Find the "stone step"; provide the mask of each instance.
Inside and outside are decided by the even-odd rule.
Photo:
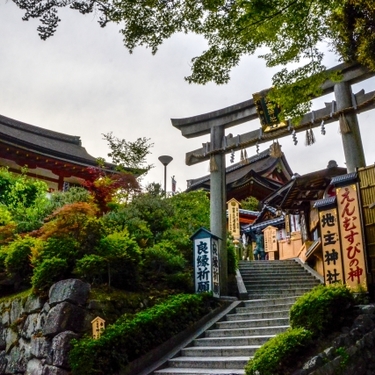
[[[284,282],[267,283],[249,282],[244,282],[245,287],[248,291],[257,290],[263,290],[267,289],[270,290],[278,290],[287,289],[287,290],[299,288],[307,288],[310,290],[319,284],[314,282],[306,282],[296,283],[284,281]]]
[[[300,268],[290,267],[286,267],[285,269],[280,267],[281,268],[239,268],[241,275],[248,275],[252,274],[256,275],[269,274],[284,274],[288,272],[292,274],[303,275],[310,275],[314,277],[305,270]]]
[[[177,375],[181,374],[186,375],[242,375],[246,374],[244,369],[203,369],[173,368],[165,368],[167,369],[162,369],[154,372],[154,374],[171,375]]]
[[[307,279],[318,280],[313,276],[305,272],[290,271],[289,273],[281,272],[266,272],[259,271],[255,272],[243,272],[241,273],[242,279],[246,279],[250,278],[255,279],[281,278],[282,279],[290,277],[290,278],[295,279],[300,279],[298,278]]]
[[[292,269],[290,268],[305,270],[300,264],[296,262],[290,263],[265,262],[248,262],[246,263],[239,263],[239,265],[238,266],[240,270],[247,269]]]
[[[167,362],[170,367],[182,368],[186,368],[193,369],[191,368],[212,369],[244,369],[244,368],[251,357],[249,356],[218,357],[180,357],[172,358]]]
[[[289,324],[285,325],[276,326],[256,327],[239,328],[225,329],[217,329],[207,330],[205,333],[206,337],[227,337],[246,336],[275,335],[283,332],[289,328]]]
[[[277,261],[260,261],[262,262],[256,261],[251,261],[243,262],[239,261],[238,266],[240,269],[245,268],[275,268],[286,267],[284,268],[293,267],[299,267],[303,269],[305,269],[298,262],[294,261],[290,262],[284,261],[279,262]]]
[[[266,314],[274,312],[277,313],[281,311],[288,311],[288,314],[292,305],[294,304],[290,303],[288,304],[282,305],[278,305],[260,306],[258,307],[253,305],[241,307],[236,309],[236,314]]]
[[[238,307],[237,306],[236,311],[242,311],[243,308],[256,308],[280,305],[287,305],[294,304],[298,296],[294,296],[282,297],[278,296],[277,298],[265,299],[258,299],[244,300],[243,303],[244,307]]]
[[[271,275],[284,274],[289,273],[293,275],[305,275],[313,277],[315,277],[302,268],[296,268],[292,267],[294,268],[286,268],[264,269],[253,269],[249,268],[241,269],[240,270],[241,275],[263,275],[261,274],[267,275]]]
[[[242,346],[251,345],[262,345],[271,338],[276,336],[274,335],[257,335],[252,336],[243,336],[221,337],[205,337],[193,340],[193,345],[198,347],[213,346],[234,346],[238,345]]]
[[[244,320],[263,319],[267,319],[280,318],[289,317],[289,309],[285,309],[285,306],[282,307],[286,310],[280,310],[278,311],[274,309],[272,309],[269,311],[264,311],[259,309],[255,311],[241,312],[237,312],[233,314],[230,314],[226,315],[226,320],[229,321]]]
[[[263,292],[259,290],[251,290],[247,289],[249,299],[264,299],[277,298],[281,296],[289,296],[287,297],[294,296],[301,296],[306,293],[312,290],[310,289],[312,288],[294,288],[292,289],[282,289],[278,290],[274,289],[267,291],[267,289],[266,288]]]
[[[229,321],[217,322],[216,325],[219,329],[233,329],[257,327],[264,327],[284,325],[289,325],[289,317],[285,318],[262,319],[246,320],[239,320]]]
[[[242,277],[242,279],[246,279],[250,278],[255,279],[260,279],[279,278],[284,279],[282,278],[287,278],[289,277],[293,279],[304,278],[316,280],[320,281],[313,276],[305,272],[291,271],[288,272],[290,273],[280,272],[270,272],[258,271],[256,272],[240,272]]]
[[[248,345],[242,346],[236,345],[238,346],[226,346],[204,347],[187,347],[181,350],[181,356],[192,357],[216,357],[249,356],[247,357],[253,356],[255,352],[262,345]]]
[[[239,263],[241,265],[246,265],[250,264],[255,265],[276,265],[280,264],[284,265],[291,264],[299,264],[294,260],[290,259],[288,260],[269,260],[251,261],[253,260],[248,261],[240,260]]]

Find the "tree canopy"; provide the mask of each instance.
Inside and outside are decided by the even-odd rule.
[[[192,74],[185,78],[189,83],[204,84],[211,81],[221,85],[229,81],[231,69],[238,64],[242,56],[255,54],[261,48],[267,52],[261,56],[269,67],[280,66],[280,70],[273,78],[273,84],[279,91],[272,96],[282,107],[284,117],[292,118],[306,109],[306,105],[317,92],[319,86],[326,79],[325,68],[322,62],[327,45],[345,61],[357,61],[375,70],[375,6],[373,0],[148,0],[142,1],[120,0],[12,0],[25,12],[24,19],[39,18],[41,22],[37,30],[42,39],[46,39],[54,34],[59,22],[58,9],[64,7],[78,10],[82,14],[93,12],[97,15],[99,24],[103,27],[109,22],[120,24],[125,46],[131,53],[137,46],[146,46],[155,53],[164,40],[179,32],[203,35],[209,46],[200,56],[192,58]],[[279,89],[286,86],[290,87],[284,92]],[[293,95],[293,102],[286,99]]]

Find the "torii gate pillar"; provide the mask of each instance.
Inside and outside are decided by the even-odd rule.
[[[346,162],[347,172],[350,173],[355,172],[357,168],[364,167],[366,166],[365,158],[358,121],[355,111],[351,112],[345,113],[343,115],[349,128],[345,131],[341,126],[341,133],[344,153]],[[341,82],[334,85],[334,90],[337,107],[338,112],[352,106],[352,92],[350,84],[347,82]],[[341,118],[340,122],[344,120]]]
[[[212,150],[220,150],[219,152],[211,154],[210,165],[210,229],[211,233],[220,238],[219,254],[220,264],[220,295],[227,295],[228,291],[228,272],[227,261],[226,230],[226,178],[225,155],[221,150],[222,144],[225,134],[225,130],[224,126],[213,126],[211,129],[211,140]]]

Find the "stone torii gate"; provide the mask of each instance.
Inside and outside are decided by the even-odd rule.
[[[226,239],[226,199],[225,154],[247,147],[253,146],[290,135],[293,131],[297,133],[303,131],[339,120],[345,123],[347,130],[341,134],[348,173],[353,172],[358,168],[366,166],[364,153],[358,124],[357,113],[375,108],[375,91],[366,94],[363,90],[354,95],[350,86],[367,79],[375,75],[362,66],[343,63],[327,71],[330,72],[341,71],[342,79],[339,83],[328,80],[322,85],[322,96],[334,92],[336,98],[330,103],[325,103],[325,107],[305,114],[298,126],[277,127],[270,132],[262,132],[262,128],[234,137],[225,136],[225,129],[253,120],[258,118],[257,109],[253,99],[212,112],[187,118],[171,119],[172,125],[180,130],[184,137],[189,138],[210,134],[210,142],[203,144],[201,148],[187,153],[185,163],[190,166],[210,159],[210,232],[221,239],[220,256],[220,280],[222,295],[227,294],[227,262]]]

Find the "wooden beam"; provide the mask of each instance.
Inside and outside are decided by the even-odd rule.
[[[213,126],[223,126],[227,128],[247,122],[259,118],[252,98],[246,101],[218,110],[203,114],[191,117],[178,119],[171,119],[172,125],[181,131],[182,135],[187,138],[191,138],[209,134],[210,130]],[[358,64],[350,64],[344,63],[327,70],[328,73],[336,72],[340,72],[342,76],[341,82],[346,82],[353,84],[362,81],[375,75],[375,72],[371,72],[366,68]],[[321,96],[331,93],[336,82],[328,80],[322,86],[322,92]]]
[[[221,153],[229,154],[232,150],[239,150],[242,148],[254,146],[258,144],[264,143],[290,135],[292,130],[299,132],[305,131],[307,129],[320,127],[323,121],[327,124],[337,121],[342,113],[351,112],[360,113],[375,108],[375,91],[372,91],[367,94],[362,90],[354,96],[352,106],[338,112],[335,110],[336,106],[334,101],[330,103],[325,103],[325,107],[305,114],[298,126],[294,127],[285,127],[270,132],[264,133],[259,129],[238,136],[230,137],[226,136],[226,147],[218,149],[212,150],[210,142],[202,144],[202,148],[186,153],[186,157],[185,161],[188,166],[193,165],[210,159],[210,154]]]

